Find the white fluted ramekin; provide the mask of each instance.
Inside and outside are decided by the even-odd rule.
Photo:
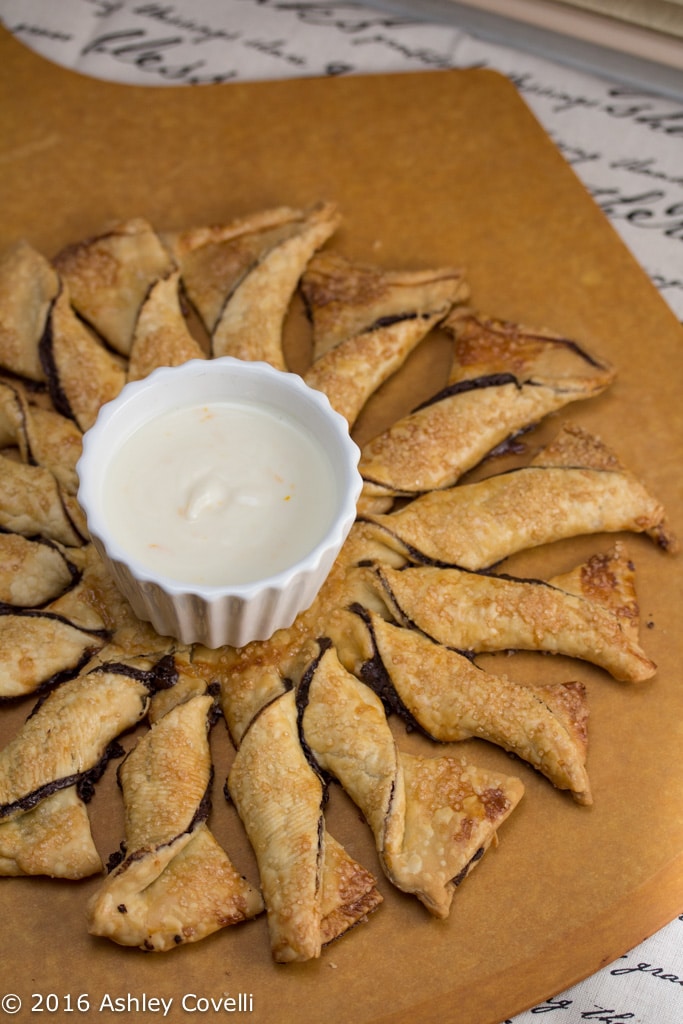
[[[186,644],[199,643],[212,648],[228,645],[237,647],[270,637],[276,630],[291,625],[298,613],[310,606],[328,574],[354,520],[362,482],[358,469],[359,451],[349,434],[347,421],[333,409],[325,395],[307,386],[299,375],[274,369],[266,363],[226,358],[196,359],[177,367],[156,369],[147,378],[127,384],[117,398],[103,406],[94,425],[84,434],[83,451],[77,467],[79,479],[78,498],[86,516],[90,537],[118,586],[138,617],[149,621],[159,634],[173,637]],[[336,513],[323,538],[301,559],[278,573],[252,582],[228,585],[200,585],[184,583],[151,570],[123,548],[110,529],[104,502],[104,485],[112,458],[139,426],[181,405],[231,399],[265,404],[292,418],[324,447],[333,472],[337,496]]]

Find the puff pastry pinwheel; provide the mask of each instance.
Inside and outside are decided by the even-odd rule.
[[[181,284],[179,270],[173,270],[166,276],[158,279],[151,287],[140,310],[134,330],[127,370],[127,380],[138,380],[144,378],[154,369],[160,366],[178,365],[190,359],[206,358],[206,354],[199,342],[191,333],[182,309],[180,292]]]
[[[379,565],[373,570],[359,570],[359,587],[366,583],[399,624],[416,628],[438,642],[462,651],[472,653],[521,649],[559,653],[598,664],[618,680],[638,682],[651,678],[657,669],[638,643],[638,608],[635,590],[635,571],[622,544],[618,543],[605,555],[596,554],[570,572],[546,581],[455,569],[442,569],[429,566],[408,566],[401,570]]]
[[[280,369],[286,368],[282,342],[283,321],[300,278],[313,253],[333,234],[339,223],[339,215],[333,203],[320,203],[306,210],[279,207],[238,219],[230,224],[166,234],[164,240],[181,271],[184,287],[210,335],[212,355],[264,360]]]
[[[81,318],[115,351],[125,356],[129,354],[139,311],[150,287],[174,268],[173,260],[156,232],[145,218],[134,218],[113,223],[98,235],[65,247],[58,253],[52,263],[68,291],[71,302]]]
[[[376,613],[359,607],[355,609],[356,624],[347,624],[341,637],[338,623],[332,630],[342,663],[380,695],[387,707],[436,740],[450,743],[477,736],[512,752],[544,774],[558,789],[569,790],[578,804],[593,803],[586,766],[588,713],[585,686],[575,681],[533,688],[479,669],[465,655],[436,642],[415,630],[390,623]]]
[[[298,208],[283,205],[184,230],[159,231],[144,218],[122,220],[46,259],[24,241],[0,256],[0,698],[11,734],[0,754],[0,875],[43,875],[72,880],[101,875],[85,909],[89,932],[123,946],[161,952],[208,937],[226,926],[260,917],[276,963],[306,963],[372,915],[392,891],[413,896],[436,918],[449,917],[456,889],[482,857],[520,801],[532,769],[581,806],[593,803],[588,752],[588,685],[577,679],[533,685],[490,671],[496,651],[549,651],[591,663],[618,680],[639,684],[657,671],[641,645],[634,567],[620,537],[607,552],[573,558],[570,570],[529,579],[500,563],[519,552],[581,535],[630,532],[646,534],[667,552],[677,548],[662,505],[599,438],[570,422],[535,455],[530,430],[568,405],[601,395],[616,377],[614,368],[572,338],[481,313],[471,306],[469,280],[457,262],[394,270],[342,255],[331,240],[342,220],[333,201]],[[226,355],[295,370],[342,414],[360,442],[364,484],[355,523],[317,596],[289,627],[242,648],[184,645],[136,617],[91,541],[77,495],[82,438],[104,403],[157,367]],[[389,426],[381,388],[398,369],[408,386],[422,340],[436,346],[442,384],[423,404]],[[377,877],[334,836],[340,803],[326,801],[334,779],[367,823]],[[105,807],[120,799],[124,815],[123,842],[105,869],[91,830],[89,799],[101,782]],[[259,884],[241,876],[212,829],[221,812],[247,834]],[[520,760],[513,776],[468,762],[490,743]],[[214,784],[211,750],[226,742],[226,806],[209,806]],[[518,455],[516,468],[496,473],[486,460],[502,453]],[[41,695],[22,725],[11,726],[23,700]],[[106,765],[119,757],[118,790]],[[537,656],[508,658],[515,670]],[[401,720],[414,737],[401,741]]]
[[[415,895],[435,917],[448,917],[455,888],[479,860],[523,794],[523,785],[518,779],[482,770],[453,757],[419,757],[398,750],[377,695],[342,666],[331,643],[322,639],[314,656],[304,670],[297,690],[304,738],[320,767],[334,776],[361,810],[372,831],[383,868],[391,882],[402,891]]]
[[[46,258],[25,241],[21,241],[4,252],[0,258],[0,367],[19,377],[35,382],[45,382],[45,374],[39,353],[39,343],[44,333],[49,309],[59,289],[59,278],[54,268]]]
[[[304,961],[319,957],[323,947],[363,919],[380,904],[382,899],[372,874],[352,859],[326,829],[323,815],[324,787],[320,774],[310,762],[300,741],[295,693],[291,688],[272,700],[258,712],[242,738],[226,783],[255,853],[267,915],[272,955],[276,962]],[[224,689],[224,702],[227,698],[229,683]]]
[[[67,285],[63,283],[59,293],[52,305],[46,331],[40,343],[40,351],[54,408],[64,416],[73,419],[82,431],[87,430],[94,422],[101,405],[117,396],[126,381],[126,371],[121,359],[107,349],[88,326],[76,316]]]
[[[451,486],[498,446],[564,406],[602,393],[614,379],[614,370],[589,354],[575,342],[548,330],[538,330],[474,313],[464,307],[456,307],[440,326],[453,335],[453,364],[447,383],[441,391],[364,446],[359,467],[364,479],[364,499],[388,499],[389,506],[395,497],[411,497],[429,490]]]
[[[93,783],[100,777],[110,758],[120,753],[115,740],[144,718],[160,666],[146,659],[106,662],[87,667],[75,678],[53,689],[38,705],[12,740],[0,752],[0,870],[5,874],[44,874],[78,879],[99,870],[102,865],[93,842],[84,802],[91,796]]]
[[[451,268],[409,272],[387,271],[372,265],[354,263],[336,253],[319,253],[310,262],[302,280],[302,290],[313,326],[314,360],[303,376],[309,385],[326,393],[333,407],[352,425],[370,396],[403,364],[412,350],[447,314],[455,303],[464,299],[470,293],[462,271]]]
[[[76,465],[82,449],[82,433],[76,423],[53,410],[29,402],[21,384],[0,380],[0,449],[14,450],[20,461],[28,465],[38,465],[51,471],[57,480],[59,485],[67,494],[74,495],[78,487]]]
[[[44,605],[61,594],[78,579],[78,571],[63,550],[52,543],[40,538],[29,538],[13,533],[0,533],[0,603],[16,607],[34,608]]]
[[[423,494],[396,512],[362,514],[385,544],[401,552],[409,561],[476,569],[488,568],[515,552],[565,538],[590,533],[630,531],[649,534],[661,548],[673,550],[676,543],[668,527],[663,507],[601,441],[574,424],[566,424],[556,439],[535,457],[529,465],[481,480]]]
[[[260,894],[237,870],[210,830],[207,821],[212,768],[208,737],[209,722],[214,704],[212,696],[199,694],[178,703],[157,720],[141,738],[119,766],[118,775],[124,799],[126,830],[124,851],[99,890],[91,897],[86,910],[90,934],[106,937],[119,944],[157,952],[166,951],[184,943],[195,942],[224,927],[250,919],[263,910]]]

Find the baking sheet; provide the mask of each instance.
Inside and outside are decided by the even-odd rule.
[[[347,255],[391,267],[466,266],[475,304],[486,311],[571,335],[616,364],[620,377],[607,394],[553,418],[526,440],[530,447],[551,436],[566,416],[599,433],[667,506],[675,531],[682,537],[683,339],[680,326],[508,82],[494,72],[477,70],[173,89],[141,89],[85,79],[33,56],[5,33],[0,34],[2,246],[22,236],[47,255],[94,232],[110,219],[144,215],[160,230],[217,222],[267,206],[335,200],[345,220],[332,245]],[[326,950],[318,962],[282,967],[271,963],[264,919],[220,932],[205,941],[158,956],[122,949],[85,934],[84,903],[100,881],[71,884],[42,879],[1,879],[6,934],[1,987],[20,995],[25,1005],[15,1020],[34,1020],[32,993],[71,1002],[80,1020],[105,1020],[117,998],[131,1012],[151,998],[175,1000],[167,1020],[196,1019],[200,998],[245,995],[242,1011],[259,1024],[282,1022],[495,1024],[608,963],[679,913],[683,899],[683,814],[680,797],[683,733],[678,624],[682,585],[680,557],[667,556],[642,537],[625,539],[636,565],[645,650],[660,666],[656,678],[637,687],[614,682],[596,669],[562,658],[527,655],[505,659],[506,673],[528,681],[582,679],[588,687],[591,713],[589,767],[595,801],[593,808],[578,807],[543,779],[494,748],[472,741],[457,748],[478,763],[521,775],[527,789],[523,802],[500,830],[500,840],[457,892],[449,921],[437,922],[416,902],[397,893],[382,879],[368,831],[338,789],[331,790],[330,827],[355,857],[376,873],[386,902],[372,918]],[[446,370],[448,349],[437,333],[371,401],[357,427],[360,441],[435,389]],[[220,791],[232,752],[219,728],[213,736],[218,767],[212,827],[240,868],[255,881],[251,851]],[[514,568],[549,575],[609,546],[613,538],[595,537],[558,544],[515,560]],[[123,837],[120,809],[111,768],[91,805],[94,834],[105,859]],[[306,358],[305,323],[296,303],[286,331],[293,361],[302,367]],[[0,742],[5,743],[28,711],[23,705],[0,716]],[[435,749],[395,727],[402,747]]]

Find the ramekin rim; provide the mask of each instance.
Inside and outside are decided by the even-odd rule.
[[[356,518],[356,505],[362,489],[362,478],[359,470],[360,450],[350,433],[348,422],[331,404],[325,393],[309,386],[299,374],[289,370],[279,370],[262,361],[247,361],[228,356],[204,359],[196,358],[176,366],[160,366],[140,380],[127,382],[116,397],[103,404],[94,423],[83,435],[82,450],[76,465],[78,480],[77,499],[86,517],[88,531],[112,563],[122,566],[139,586],[156,587],[173,599],[194,598],[211,605],[229,597],[246,602],[265,592],[274,592],[288,588],[297,578],[318,574],[325,557],[331,550],[340,550]],[[107,426],[128,401],[132,401],[169,374],[184,371],[194,373],[217,366],[222,368],[228,365],[240,372],[248,373],[254,377],[265,374],[275,379],[286,378],[288,386],[301,393],[321,410],[334,426],[345,456],[343,466],[336,462],[333,467],[342,483],[340,505],[324,535],[312,549],[292,564],[271,575],[240,583],[226,584],[197,584],[176,579],[157,572],[142,564],[111,536],[101,505],[92,494],[89,467],[98,438],[105,434]]]

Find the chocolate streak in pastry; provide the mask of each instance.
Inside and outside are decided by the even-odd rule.
[[[182,286],[186,296],[198,315],[208,335],[212,335],[230,298],[243,280],[277,246],[301,233],[311,211],[279,206],[238,217],[225,224],[216,224],[163,233],[161,237],[181,273]],[[333,209],[327,206],[327,214],[332,219]]]
[[[101,406],[118,395],[126,380],[126,371],[121,359],[106,349],[92,331],[76,316],[66,284],[62,283],[59,294],[52,305],[47,328],[40,344],[40,353],[48,383],[48,387],[55,409],[64,416],[73,419],[83,432],[93,425]]]
[[[335,231],[339,223],[339,217],[335,205],[329,203],[316,206],[304,214],[296,233],[275,245],[253,266],[231,293],[212,332],[212,354],[217,357],[226,355],[249,360],[262,360],[281,370],[286,369],[282,340],[284,320],[297,285],[310,259]]]
[[[390,623],[377,614],[358,607],[355,613],[356,623],[346,627],[344,638],[338,641],[339,655],[345,665],[380,694],[387,708],[401,714],[412,726],[418,725],[429,737],[442,742],[455,742],[473,737],[484,739],[512,752],[541,772],[559,789],[569,790],[579,804],[593,803],[586,767],[587,737],[587,705],[584,685],[575,681],[532,688],[481,670],[464,655],[434,641],[419,632]]]
[[[25,696],[72,675],[85,665],[91,656],[103,647],[110,637],[107,631],[85,629],[54,612],[48,610],[18,609],[0,603],[0,700]]]
[[[326,393],[332,405],[352,425],[370,396],[403,364],[412,350],[447,314],[455,303],[463,300],[470,293],[462,271],[451,268],[410,272],[387,271],[372,265],[354,263],[334,253],[322,253],[312,259],[302,280],[302,290],[313,328],[313,363],[303,376],[309,385]]]
[[[363,919],[382,902],[372,874],[354,861],[326,829],[323,812],[325,787],[319,772],[312,766],[300,741],[295,691],[289,689],[263,707],[244,734],[226,783],[256,855],[267,916],[272,955],[276,962],[304,961],[319,957],[324,946]],[[226,701],[229,682],[223,692]]]
[[[489,568],[515,552],[579,534],[627,531],[649,534],[664,550],[673,550],[676,543],[668,528],[663,507],[630,472],[624,469],[610,450],[596,438],[574,425],[566,425],[553,443],[543,450],[528,466],[444,490],[428,492],[392,514],[366,514],[362,517],[384,543],[395,548],[412,562],[476,570]]]
[[[398,889],[415,895],[435,917],[444,918],[449,915],[454,889],[493,841],[498,829],[522,797],[523,785],[518,779],[486,771],[452,757],[421,758],[398,750],[380,702],[374,693],[342,666],[330,641],[321,640],[318,652],[303,673],[299,689],[303,735],[321,768],[336,777],[363,814],[374,835],[378,853],[388,878]]]
[[[548,414],[571,403],[597,396],[611,384],[615,375],[613,369],[595,359],[575,343],[556,334],[481,316],[458,306],[441,326],[453,335],[453,364],[446,386],[416,410],[402,418],[363,447],[360,470],[364,478],[364,499],[412,497],[426,491],[451,486],[501,443],[529,428]]]
[[[114,223],[99,235],[63,248],[54,259],[54,266],[67,287],[72,304],[79,315],[115,351],[125,356],[129,354],[139,311],[150,287],[174,268],[173,260],[150,224],[142,217]]]
[[[15,449],[20,461],[28,465],[39,465],[51,471],[64,491],[75,496],[78,486],[76,465],[82,451],[82,432],[74,422],[51,409],[30,403],[21,384],[0,381],[0,449]]]
[[[142,379],[159,366],[175,366],[196,358],[206,358],[206,353],[190,332],[181,306],[180,287],[180,272],[175,270],[153,284],[142,306],[135,327],[126,377],[129,381]]]
[[[570,572],[546,581],[453,569],[440,569],[429,566],[408,566],[400,571],[383,565],[371,570],[359,570],[359,585],[367,584],[398,623],[417,629],[442,644],[470,653],[525,649],[564,654],[600,665],[616,679],[636,683],[652,678],[657,668],[638,644],[638,613],[633,566],[620,542],[607,555],[595,555]]]
[[[158,952],[166,951],[184,943],[198,941],[223,927],[249,920],[264,908],[259,892],[236,869],[207,826],[208,794],[212,773],[208,734],[213,697],[199,694],[175,705],[144,734],[119,767],[118,775],[123,795],[126,822],[125,853],[120,862],[113,867],[100,890],[89,901],[87,911],[89,933],[106,937],[120,944]]]
[[[0,367],[19,377],[35,382],[45,382],[45,375],[37,347],[44,332],[49,309],[59,289],[59,277],[48,260],[23,240],[4,252],[0,260]]]
[[[156,680],[156,665],[145,658],[114,663],[105,663],[84,669],[77,677],[58,686],[39,703],[14,738],[0,752],[0,872],[7,874],[35,873],[80,878],[100,869],[101,862],[93,843],[84,803],[91,796],[93,783],[100,776],[110,758],[120,753],[113,741],[144,718]]]
[[[19,534],[9,533],[0,533],[0,603],[19,608],[34,608],[39,607],[58,597],[78,579],[79,574],[77,568],[56,545],[40,538],[26,538]]]

